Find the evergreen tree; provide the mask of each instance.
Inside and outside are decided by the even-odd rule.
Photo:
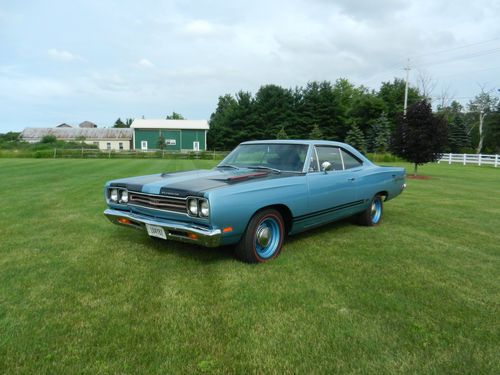
[[[488,115],[485,120],[485,128],[484,151],[488,153],[495,154],[500,154],[500,103],[498,108]]]
[[[307,138],[312,130],[315,124],[319,124],[324,139],[336,139],[338,136],[336,130],[336,124],[338,116],[337,103],[335,100],[335,95],[334,90],[330,82],[309,82],[305,88],[297,89],[294,94],[296,119],[295,123],[298,129],[297,134],[293,134],[298,138]]]
[[[447,143],[448,123],[443,115],[434,115],[430,104],[423,100],[408,107],[407,113],[406,117],[401,116],[397,124],[392,138],[391,147],[394,154],[401,157],[410,162],[414,163],[414,175],[416,175],[418,166],[426,163],[435,161],[439,158]]]
[[[118,118],[115,122],[113,126],[115,128],[125,128],[127,127],[125,123],[120,119],[122,118]]]
[[[165,139],[162,133],[161,132],[157,142],[157,148],[161,150],[164,150],[166,147]]]
[[[386,106],[383,100],[367,90],[362,88],[360,88],[354,91],[354,96],[347,114],[348,122],[357,124],[364,134],[368,134],[372,128],[373,125],[386,110]],[[385,117],[387,121],[387,115],[385,112]]]
[[[396,78],[391,82],[383,82],[378,92],[377,96],[383,100],[386,106],[387,117],[391,123],[391,130],[393,130],[401,114],[403,113],[405,89],[405,79]],[[408,106],[409,106],[421,100],[423,98],[417,88],[409,86],[408,93]]]
[[[223,96],[220,96],[218,102],[215,112],[211,115],[209,123],[210,125],[210,130],[207,135],[207,144],[211,149],[228,150],[232,147],[228,141],[231,132],[230,123],[237,109],[238,104],[234,97],[227,94]]]
[[[354,123],[349,131],[348,131],[345,139],[345,143],[346,143],[357,149],[361,152],[365,152],[366,148],[366,144],[364,135],[360,128],[355,124]]]
[[[270,139],[274,138],[283,124],[294,123],[293,101],[293,95],[290,89],[285,89],[280,86],[274,85],[266,85],[261,87],[256,94],[253,103],[253,124],[255,131],[254,137],[257,139]]]
[[[449,125],[449,134],[448,141],[449,151],[453,153],[459,153],[470,147],[470,138],[467,132],[463,116],[456,116]]]
[[[289,138],[284,128],[284,126],[282,126],[280,130],[277,134],[276,139],[289,139]]]
[[[367,148],[369,152],[383,153],[387,151],[389,146],[391,131],[390,123],[387,118],[386,114],[383,112],[373,123],[368,133],[367,140]]]
[[[309,139],[314,140],[321,140],[323,139],[323,135],[318,125],[319,124],[314,124],[312,130],[309,135]]]

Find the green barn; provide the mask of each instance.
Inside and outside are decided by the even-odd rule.
[[[207,149],[206,139],[209,126],[207,120],[174,120],[152,119],[135,119],[130,126],[133,130],[133,148],[137,150],[157,150],[162,148],[160,142],[164,142],[163,150],[184,152],[191,151],[203,151]]]

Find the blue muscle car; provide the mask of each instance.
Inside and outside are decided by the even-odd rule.
[[[254,141],[242,143],[212,170],[200,170],[157,174],[109,181],[105,186],[105,197],[108,207],[104,213],[113,223],[144,230],[152,237],[179,241],[211,247],[236,243],[235,253],[240,260],[253,263],[269,261],[279,255],[285,237],[344,217],[356,215],[360,224],[370,226],[380,224],[383,211],[383,202],[398,196],[405,187],[405,170],[401,168],[376,166],[351,146],[343,143],[326,141],[274,140],[270,141]]]

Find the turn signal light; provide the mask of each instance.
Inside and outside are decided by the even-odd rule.
[[[117,219],[118,222],[122,224],[131,224],[130,220],[125,218],[120,217],[120,218]]]
[[[189,231],[187,234],[189,238],[193,240],[197,240],[198,239],[198,235],[193,233],[189,233]]]

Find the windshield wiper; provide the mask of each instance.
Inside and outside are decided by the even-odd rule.
[[[233,165],[227,164],[224,164],[216,166],[216,168],[227,168],[238,169],[236,170],[240,169],[240,168]]]
[[[262,166],[246,166],[246,168],[251,169],[263,170],[267,170],[272,171],[276,173],[281,173],[281,170],[274,168]]]

